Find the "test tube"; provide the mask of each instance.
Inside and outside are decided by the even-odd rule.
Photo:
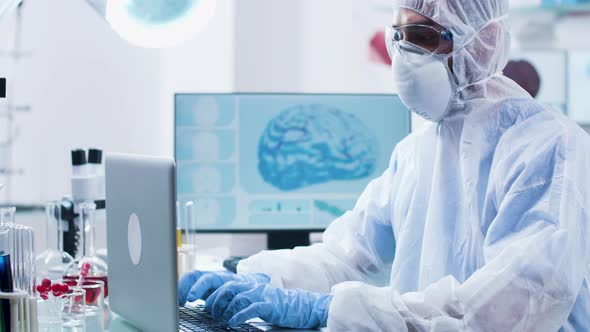
[[[182,233],[183,229],[182,224],[181,203],[178,201],[176,201],[176,232],[177,244],[177,248],[181,248],[183,245],[183,235]]]
[[[35,248],[34,243],[35,239],[34,235],[35,235],[34,229],[30,227],[23,227],[24,241],[24,274],[25,278],[23,288],[29,295],[29,296],[33,296],[35,292],[36,272]]]
[[[0,292],[13,292],[13,286],[14,284],[12,275],[11,262],[10,255],[5,252],[0,252]],[[0,331],[6,331],[10,330],[12,316],[10,310],[10,301],[7,299],[0,299]]]
[[[184,242],[193,248],[196,244],[195,233],[196,229],[194,211],[194,202],[190,201],[185,203],[184,210],[184,222],[183,226],[184,236]]]
[[[81,226],[81,232],[83,246],[82,251],[82,257],[94,257],[96,254],[95,249],[95,218],[96,204],[92,202],[84,202],[79,205],[80,210]]]
[[[6,207],[4,208],[0,208],[0,223],[1,227],[5,230],[6,234],[5,244],[5,248],[4,252],[10,256],[13,285],[14,287],[18,287],[18,282],[20,282],[18,271],[18,267],[16,263],[18,259],[17,258],[18,252],[17,252],[19,240],[16,228],[17,225],[14,223],[15,219],[15,215],[16,207]]]
[[[52,201],[47,203],[45,207],[46,219],[46,247],[53,250],[59,250],[60,245],[63,246],[61,223],[61,210],[60,205],[58,201]]]
[[[9,229],[7,224],[0,223],[0,254],[1,252],[8,253],[9,251]]]
[[[23,244],[22,225],[14,225],[13,230],[13,240],[12,257],[11,257],[13,268],[13,272],[14,284],[15,288],[23,290],[23,278],[24,280],[23,271]]]
[[[33,228],[12,223],[2,223],[0,226],[0,252],[10,255],[13,287],[25,291],[31,296],[34,294],[35,282],[34,236],[34,232]],[[12,215],[13,211],[9,211],[12,212],[3,216]]]
[[[15,287],[21,290],[26,291],[29,295],[33,294],[33,287],[31,284],[31,278],[34,278],[33,272],[34,268],[32,267],[35,263],[31,260],[32,252],[32,239],[31,239],[33,230],[29,227],[21,225],[15,225],[14,228],[15,240],[15,244],[13,252],[14,253],[13,270],[15,277]]]

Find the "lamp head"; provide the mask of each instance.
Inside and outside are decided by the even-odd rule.
[[[6,15],[13,10],[20,4],[22,0],[4,0],[0,1],[0,19],[5,15]]]
[[[124,39],[134,45],[149,48],[158,48],[174,46],[186,41],[205,28],[215,13],[216,0],[86,0],[109,24],[114,31]]]

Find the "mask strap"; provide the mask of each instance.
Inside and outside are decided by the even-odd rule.
[[[503,76],[503,75],[502,71],[498,71],[498,72],[472,83],[466,85],[457,89],[455,96],[457,97],[466,89],[472,86],[479,85],[483,84],[484,83],[497,77],[499,77]],[[458,104],[464,104],[462,100],[461,101],[462,102],[458,102]],[[460,99],[456,98],[457,101],[460,101]]]

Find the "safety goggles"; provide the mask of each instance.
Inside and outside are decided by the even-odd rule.
[[[410,44],[415,46],[425,54],[449,54],[453,49],[453,34],[450,30],[438,28],[433,26],[418,24],[410,24],[397,27],[390,26],[386,27],[385,37],[388,53],[392,58],[394,49],[402,44]]]

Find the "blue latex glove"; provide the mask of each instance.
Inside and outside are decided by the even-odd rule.
[[[205,310],[209,311],[215,319],[223,322],[231,326],[236,326],[244,323],[248,320],[259,317],[267,322],[283,327],[308,329],[312,328],[325,327],[327,323],[329,305],[332,299],[332,295],[315,293],[301,290],[293,290],[274,288],[268,283],[249,282],[231,282],[227,283],[214,292],[206,301]]]
[[[226,283],[232,281],[249,282],[266,283],[270,282],[270,278],[263,274],[242,275],[229,272],[210,272],[194,271],[186,274],[181,278],[178,285],[179,301],[179,306],[184,306],[186,302],[193,302],[200,299],[206,300],[213,292]]]

